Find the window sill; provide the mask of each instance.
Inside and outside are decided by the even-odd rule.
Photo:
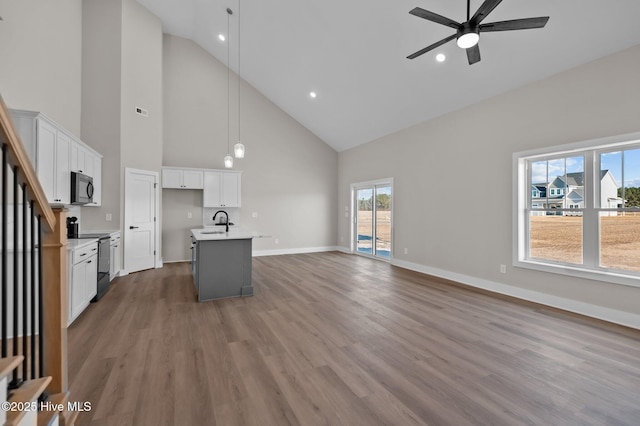
[[[640,277],[622,272],[616,272],[600,270],[590,270],[576,266],[556,264],[552,264],[533,260],[515,260],[512,265],[516,267],[557,274],[580,278],[593,280],[634,287],[640,287]]]

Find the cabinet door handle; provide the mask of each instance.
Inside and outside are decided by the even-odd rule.
[[[88,255],[86,254],[88,253],[84,253],[80,254],[80,257]]]
[[[130,226],[129,229],[137,229],[140,227],[136,226]]]
[[[91,260],[86,263],[89,264],[93,262]]]

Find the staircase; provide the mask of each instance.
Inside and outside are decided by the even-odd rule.
[[[78,413],[70,410],[68,405],[66,316],[67,312],[67,241],[64,227],[66,216],[65,209],[51,209],[39,181],[14,127],[5,104],[0,95],[0,143],[2,147],[2,169],[0,180],[2,226],[0,230],[1,284],[0,303],[1,307],[0,384],[0,425],[34,426],[39,425],[73,425]]]

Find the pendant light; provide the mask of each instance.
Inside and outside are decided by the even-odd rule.
[[[241,84],[240,65],[240,0],[238,0],[238,140],[234,147],[234,154],[236,158],[244,158],[245,152],[245,148],[244,144],[242,144],[240,136],[240,88]]]
[[[227,125],[227,149],[228,153],[224,158],[224,164],[225,168],[233,168],[233,157],[229,154],[230,150],[230,49],[229,45],[230,37],[230,15],[234,12],[229,8],[227,8],[228,17],[227,21],[227,66],[228,70],[227,75],[227,101],[228,107],[227,112],[228,112],[227,116],[228,120]]]

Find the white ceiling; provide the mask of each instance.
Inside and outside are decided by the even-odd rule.
[[[337,151],[342,151],[512,89],[640,43],[640,0],[504,0],[483,22],[550,15],[547,27],[540,29],[482,34],[480,42],[482,61],[469,67],[465,51],[456,47],[455,40],[414,60],[407,60],[406,56],[453,33],[453,29],[410,15],[409,10],[420,7],[461,22],[466,20],[466,0],[241,0],[238,14],[238,0],[137,0],[162,19],[164,32],[193,40],[222,62],[227,64],[227,46],[216,35],[227,32],[227,6],[235,12],[230,21],[230,60],[232,70],[237,71],[238,16],[240,16],[241,77]],[[436,63],[435,54],[441,52],[447,55],[447,62]],[[471,0],[472,15],[484,0]],[[312,90],[319,94],[313,101],[308,95]]]

